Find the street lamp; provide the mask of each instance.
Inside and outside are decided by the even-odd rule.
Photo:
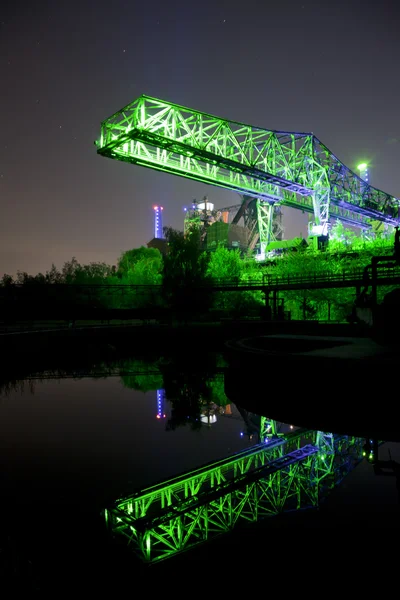
[[[367,183],[369,183],[369,180],[368,167],[367,163],[362,163],[358,165],[357,169],[359,170],[360,178]]]

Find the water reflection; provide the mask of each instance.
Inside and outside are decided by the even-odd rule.
[[[29,379],[3,385],[0,401],[0,443],[1,449],[0,466],[11,482],[16,498],[20,489],[36,490],[35,497],[45,496],[51,490],[57,490],[60,500],[78,504],[84,497],[101,507],[116,496],[153,483],[165,477],[171,477],[196,465],[222,457],[251,445],[254,441],[242,438],[243,423],[236,408],[229,405],[224,390],[223,372],[210,377],[209,370],[190,373],[185,368],[176,371],[169,363],[161,365],[135,359],[115,364],[107,363],[102,371],[99,365],[87,371],[74,371],[33,373]]]
[[[225,385],[225,364],[222,355],[211,354],[195,360],[191,357],[166,357],[150,360],[139,358],[99,361],[90,365],[31,372],[26,379],[9,381],[3,378],[0,399],[0,468],[4,514],[18,513],[29,505],[32,546],[28,552],[35,564],[40,563],[35,547],[39,538],[47,540],[44,531],[51,521],[49,515],[63,514],[63,519],[72,518],[71,532],[83,513],[100,515],[112,534],[128,540],[130,549],[145,563],[156,563],[230,532],[243,524],[262,522],[268,517],[319,507],[334,489],[360,462],[365,451],[365,440],[346,434],[339,435],[300,428],[294,423],[283,423],[251,411],[227,397]],[[27,523],[11,519],[13,534],[25,548]],[[398,480],[396,461],[386,464],[375,455],[376,473],[392,472]]]
[[[339,436],[301,429],[285,434],[276,434],[276,424],[262,417],[259,430],[263,441],[246,450],[164,481],[117,501],[105,513],[110,532],[125,536],[131,547],[142,560],[152,563],[168,558],[230,531],[241,523],[254,523],[287,511],[295,511],[319,507],[327,492],[340,482],[360,461],[362,456],[362,440],[346,436]]]

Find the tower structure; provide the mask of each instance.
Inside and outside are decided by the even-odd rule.
[[[163,207],[159,205],[155,205],[153,208],[154,212],[154,237],[157,239],[162,239],[163,237],[163,223],[162,219],[163,211]]]

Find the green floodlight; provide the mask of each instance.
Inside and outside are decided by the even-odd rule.
[[[367,169],[368,165],[366,163],[362,163],[357,166],[359,167],[357,167],[359,171],[365,171]]]

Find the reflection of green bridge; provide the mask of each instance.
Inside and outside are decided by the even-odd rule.
[[[277,434],[276,422],[261,418],[261,443],[234,455],[165,481],[118,500],[105,510],[106,521],[111,533],[125,536],[135,553],[145,562],[153,563],[172,556],[234,529],[236,525],[253,522],[288,511],[309,508],[316,508],[329,491],[342,480],[345,475],[360,462],[362,455],[362,439],[345,436],[340,436],[302,429],[286,434]]]

